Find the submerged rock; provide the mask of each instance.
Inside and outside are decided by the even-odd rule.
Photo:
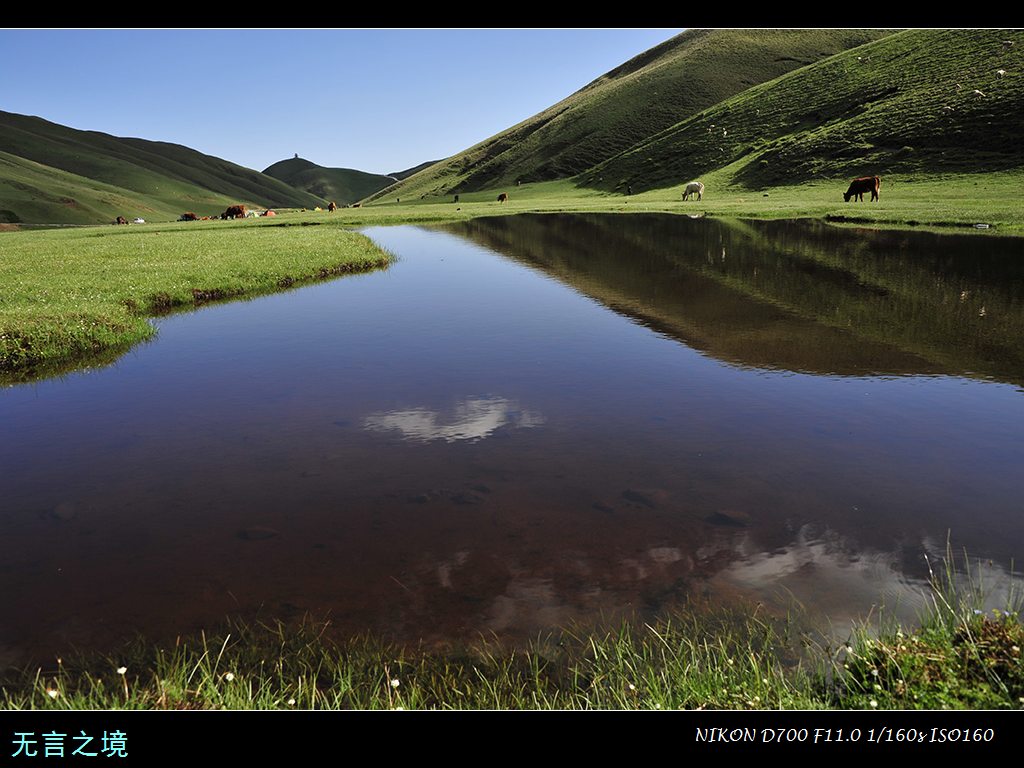
[[[422,493],[409,496],[407,500],[411,503],[424,504],[438,499],[445,495],[446,491],[435,489],[431,489]]]
[[[77,517],[78,510],[75,504],[65,501],[55,506],[51,512],[51,516],[55,519],[63,521],[69,521]]]
[[[643,505],[652,509],[656,506],[655,502],[648,496],[634,489],[628,489],[622,492],[622,497],[631,502]]]
[[[747,513],[735,510],[721,510],[706,517],[705,521],[713,525],[733,527],[746,527],[750,525],[752,521],[751,517]]]
[[[451,495],[451,501],[457,504],[478,504],[483,502],[484,498],[474,493],[464,491]]]
[[[279,536],[279,532],[272,528],[256,526],[240,530],[237,535],[241,540],[252,541],[263,540]]]

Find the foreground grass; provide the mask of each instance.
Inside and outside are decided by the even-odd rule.
[[[959,594],[943,585],[935,589],[934,607],[917,630],[891,629],[877,633],[865,624],[846,642],[837,645],[816,643],[795,631],[794,621],[758,617],[757,611],[691,608],[656,624],[590,635],[570,632],[518,652],[489,647],[446,653],[406,649],[365,638],[336,643],[326,637],[327,625],[307,621],[297,627],[239,625],[218,636],[201,635],[166,647],[137,641],[110,658],[58,659],[53,666],[8,674],[0,690],[0,706],[7,709],[849,709],[1015,709],[1024,708],[1024,631],[1018,610],[980,611],[977,593]]]
[[[0,299],[0,381],[16,381],[56,372],[64,366],[107,358],[155,333],[146,317],[180,307],[191,307],[216,299],[261,294],[307,281],[386,266],[393,258],[363,236],[337,227],[252,226],[218,221],[148,227],[107,227],[5,233],[0,247],[4,284]]]
[[[435,708],[445,709],[732,708],[814,708],[827,705],[801,670],[784,668],[776,651],[780,631],[769,623],[720,614],[712,617],[693,613],[635,631],[627,627],[596,637],[568,634],[521,652],[481,649],[451,653],[411,651],[364,638],[336,645],[321,634],[325,628],[308,622],[297,628],[239,626],[229,634],[195,638],[167,649],[139,642],[111,659],[63,660],[52,669],[29,671],[6,681],[0,703],[5,708],[101,708],[356,709]]]

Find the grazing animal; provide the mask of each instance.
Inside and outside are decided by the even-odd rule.
[[[200,218],[193,212],[185,212],[180,216],[179,221],[195,221]]]
[[[852,197],[857,197],[858,201],[862,202],[864,192],[871,192],[871,201],[879,200],[880,177],[876,176],[855,178],[851,183],[847,191],[843,196],[845,202],[849,202]]]
[[[118,216],[116,219],[116,224],[119,225],[123,225],[121,224],[127,225],[128,221],[126,217],[122,216]]]
[[[459,196],[457,193],[455,196],[454,194],[454,198],[453,202],[456,204],[460,203],[459,202]]]
[[[508,194],[503,192],[499,194],[497,198],[497,202],[502,203],[503,203],[507,202],[509,198]]]
[[[330,212],[334,212],[338,207],[336,203],[337,202],[331,201],[328,206],[328,211]]]
[[[361,206],[361,202],[356,202],[358,203],[353,203],[351,207],[354,208],[360,208]]]
[[[234,205],[227,208],[220,218],[223,220],[227,219],[242,218],[246,216],[246,205]]]
[[[682,194],[682,198],[684,201],[689,199],[690,195],[697,194],[697,201],[701,201],[704,189],[704,184],[696,180],[691,182],[687,183]]]

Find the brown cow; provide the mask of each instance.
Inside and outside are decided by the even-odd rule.
[[[857,197],[859,202],[863,202],[863,195],[866,191],[871,193],[871,201],[879,200],[880,177],[876,176],[870,177],[861,177],[853,180],[850,185],[847,191],[843,196],[845,202],[849,202],[852,197]]]
[[[328,211],[330,212],[334,212],[338,208],[337,204],[333,201],[331,201],[328,206]]]
[[[503,203],[507,202],[509,198],[508,194],[503,192],[504,193],[500,193],[497,199],[498,203]]]
[[[234,205],[228,207],[224,213],[220,216],[221,220],[239,218],[245,218],[246,214],[246,205]]]
[[[115,223],[118,225],[122,224],[127,225],[128,221],[126,217],[122,216],[118,216]]]
[[[195,221],[200,218],[193,212],[185,212],[180,216],[179,221]]]

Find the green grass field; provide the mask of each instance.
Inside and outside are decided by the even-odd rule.
[[[881,226],[946,228],[973,228],[974,223],[989,223],[989,231],[1015,235],[1024,234],[1024,205],[1020,204],[1019,191],[1024,180],[1024,169],[984,174],[896,174],[882,177],[879,202],[842,201],[850,180],[846,177],[808,181],[801,184],[769,187],[756,192],[732,182],[730,167],[701,177],[706,186],[702,202],[681,200],[682,184],[630,196],[578,186],[570,180],[502,187],[459,195],[460,203],[454,204],[450,195],[408,199],[380,198],[372,204],[356,209],[343,209],[333,215],[348,224],[393,223],[440,220],[528,212],[578,211],[611,212],[663,212],[696,215],[760,218],[826,218]],[[510,201],[503,204],[497,202],[498,192],[507,192]]]
[[[3,233],[0,244],[5,278],[4,292],[0,297],[0,381],[18,381],[59,372],[70,367],[89,365],[155,333],[145,317],[178,307],[196,306],[212,300],[266,293],[311,280],[386,266],[392,258],[364,237],[337,226],[274,226],[287,223],[269,219],[264,227],[245,221],[231,222],[211,221],[153,226],[112,226],[26,232]]]

